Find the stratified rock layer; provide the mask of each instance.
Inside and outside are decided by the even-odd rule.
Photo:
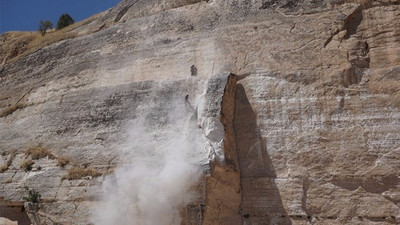
[[[199,161],[206,165],[208,158],[212,159],[211,168],[202,181],[204,196],[188,208],[183,224],[391,224],[400,223],[400,163],[400,28],[399,24],[400,2],[394,0],[366,1],[293,1],[289,0],[133,1],[122,2],[91,22],[75,29],[81,32],[98,31],[92,34],[62,41],[45,47],[14,62],[6,63],[0,67],[0,197],[11,202],[21,202],[25,185],[39,190],[44,200],[38,215],[48,224],[88,224],[90,209],[96,204],[103,177],[86,177],[76,180],[62,179],[72,167],[89,167],[105,174],[118,163],[118,149],[124,140],[127,122],[147,111],[155,129],[162,129],[170,109],[169,103],[188,94],[198,101],[204,94],[208,100],[203,108],[211,110],[213,117],[199,117],[199,123],[210,142],[204,144],[215,149]],[[26,173],[21,165],[27,156],[24,151],[37,145],[47,150],[53,155],[34,160],[33,170]],[[63,167],[57,165],[60,156],[69,156],[71,163]],[[217,79],[213,74],[226,74]],[[225,132],[221,137],[221,125]],[[218,142],[222,136],[225,143]],[[200,219],[193,219],[196,213]]]

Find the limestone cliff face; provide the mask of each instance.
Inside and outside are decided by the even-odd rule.
[[[21,204],[25,186],[33,187],[41,193],[44,201],[36,215],[43,224],[88,224],[89,211],[97,204],[103,178],[119,163],[118,150],[124,139],[126,124],[146,111],[155,129],[163,129],[172,102],[189,94],[191,101],[204,99],[198,122],[207,140],[208,154],[198,161],[207,167],[197,191],[203,194],[182,211],[183,224],[393,224],[400,223],[400,53],[400,1],[392,0],[369,1],[345,0],[296,1],[286,0],[221,0],[141,1],[127,0],[75,29],[81,36],[54,43],[14,61],[4,63],[0,68],[0,187],[1,207]],[[26,171],[26,161],[35,157],[26,150],[39,148],[47,154],[34,160],[32,171]],[[77,179],[63,179],[72,167],[94,172]],[[67,157],[70,162],[64,166],[58,162]]]

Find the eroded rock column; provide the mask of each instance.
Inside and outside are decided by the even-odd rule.
[[[224,127],[225,133],[223,145],[224,149],[224,158],[214,161],[211,166],[211,173],[207,180],[206,193],[206,205],[203,225],[210,225],[216,224],[225,225],[223,224],[230,225],[242,224],[239,208],[241,200],[240,173],[236,150],[236,144],[234,128],[234,120],[235,98],[237,76],[230,74],[229,76],[217,78],[226,80],[226,82],[217,82],[216,85],[209,85],[211,93],[214,93],[223,90],[222,102],[220,102],[220,107],[221,121]],[[225,88],[220,86],[220,84],[226,83]]]

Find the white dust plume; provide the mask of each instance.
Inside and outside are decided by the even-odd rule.
[[[127,144],[122,148],[121,163],[114,173],[106,178],[103,184],[103,192],[102,203],[97,207],[92,216],[92,222],[96,225],[130,224],[137,225],[176,225],[181,223],[180,211],[194,197],[190,190],[198,181],[201,175],[201,170],[194,159],[201,153],[203,147],[199,137],[201,133],[192,114],[185,111],[174,110],[168,117],[167,122],[161,126],[148,125],[152,122],[146,117],[133,121],[130,126]]]

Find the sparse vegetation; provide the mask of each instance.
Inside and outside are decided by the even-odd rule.
[[[62,40],[76,37],[77,33],[70,31],[74,28],[72,26],[62,30],[58,32],[47,32],[45,36],[43,36],[38,32],[9,32],[2,35],[8,37],[3,43],[0,47],[0,62],[3,62],[5,60],[6,63],[15,61],[39,49]]]
[[[10,159],[14,159],[17,154],[17,150],[12,150],[8,153],[11,155]]]
[[[107,175],[112,174],[115,172],[115,168],[109,168],[106,172],[105,174]]]
[[[26,31],[22,32],[17,31],[9,32],[4,33],[0,35],[0,40],[2,43],[0,46],[0,63],[3,62],[7,63],[16,61],[21,58],[38,50],[44,47],[63,40],[85,35],[96,32],[99,28],[97,26],[89,28],[86,32],[77,33],[76,28],[92,22],[100,18],[102,15],[94,15],[94,16],[79,22],[73,24],[60,30],[48,30],[45,36],[42,36],[39,32],[35,31],[29,32]]]
[[[69,157],[65,156],[60,156],[59,158],[58,156],[58,161],[57,165],[61,167],[63,167],[67,165],[67,163],[68,165],[70,161]]]
[[[43,37],[45,35],[48,29],[52,29],[53,27],[53,25],[51,21],[47,20],[41,20],[39,24],[39,31]]]
[[[55,157],[46,149],[42,147],[38,146],[39,147],[34,147],[28,148],[25,152],[25,154],[29,156],[30,155],[33,160],[37,160],[43,158],[45,158],[47,155],[50,159],[54,159]]]
[[[12,183],[12,178],[7,179],[5,182],[2,183]]]
[[[25,170],[25,172],[31,171],[33,167],[34,162],[31,160],[25,160],[21,165],[20,167]]]
[[[15,150],[13,150],[9,152],[10,155],[8,161],[7,160],[7,165],[8,167],[11,166],[14,159],[17,154],[17,151]]]
[[[0,166],[0,173],[3,173],[8,170],[10,166],[11,166],[14,159],[17,153],[17,151],[15,150],[13,150],[9,152],[2,152],[3,157],[4,156],[8,154],[9,154],[9,158],[6,163]]]
[[[74,24],[75,21],[73,19],[69,14],[62,14],[59,19],[57,23],[57,25],[56,29],[59,30],[70,25]]]
[[[16,150],[12,150],[11,152],[7,153],[8,152],[3,152],[2,155],[4,156],[8,154],[9,154],[9,158],[6,163],[0,166],[0,173],[3,173],[8,170],[10,166],[11,166],[14,159],[17,153]]]
[[[40,203],[41,201],[41,194],[37,191],[35,189],[31,189],[27,187],[24,188],[28,191],[28,196],[23,197],[23,200],[27,202],[34,203]]]
[[[0,166],[0,173],[4,173],[7,169],[8,171],[8,164],[2,164],[4,165]]]
[[[14,158],[17,154],[17,150],[13,149],[15,150],[11,150],[10,152],[11,158]]]
[[[88,168],[74,167],[70,169],[69,168],[68,173],[65,178],[69,180],[75,180],[90,176],[93,177],[97,177],[101,175],[102,175],[102,173],[93,168]]]
[[[0,117],[5,117],[12,114],[14,112],[25,107],[26,106],[22,103],[19,103],[12,105],[6,108],[2,111],[0,113]]]

